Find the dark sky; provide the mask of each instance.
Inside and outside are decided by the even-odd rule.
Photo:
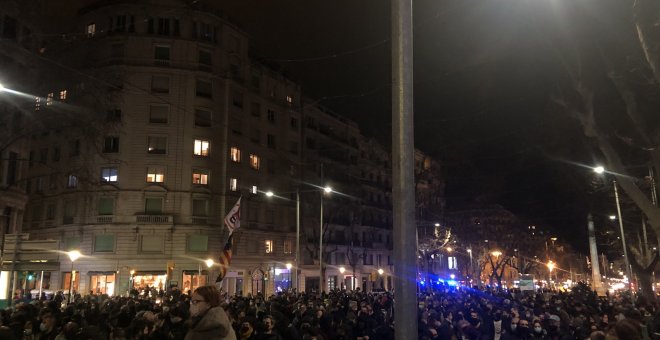
[[[586,246],[586,227],[588,171],[572,162],[591,164],[597,160],[578,123],[557,108],[552,100],[567,78],[559,55],[575,29],[576,40],[586,38],[579,26],[586,22],[606,27],[604,34],[620,35],[622,22],[613,19],[610,11],[619,14],[628,10],[622,1],[615,7],[601,1],[590,8],[589,0],[577,5],[567,0],[540,1],[516,0],[472,1],[458,0],[418,0],[414,2],[415,132],[416,146],[441,160],[447,168],[447,199],[450,209],[459,209],[480,196],[501,204],[520,216],[555,232],[583,250]],[[365,134],[375,136],[389,136],[391,115],[390,100],[390,3],[384,0],[351,0],[329,1],[297,0],[281,1],[243,0],[220,3],[249,34],[259,56],[276,62],[302,84],[304,92],[316,98],[325,98],[322,103],[357,121]]]
[[[416,147],[428,152],[445,164],[447,174],[447,199],[450,209],[457,209],[481,196],[504,206],[518,215],[574,241],[579,248],[586,245],[586,204],[584,194],[587,184],[588,170],[575,166],[572,162],[592,164],[597,160],[577,123],[553,104],[553,98],[567,78],[560,58],[568,41],[590,41],[589,24],[596,34],[616,40],[625,40],[630,26],[625,13],[630,10],[629,0],[542,0],[415,0],[414,5],[414,30],[415,132]],[[285,73],[301,84],[304,93],[357,122],[365,135],[378,136],[388,145],[391,123],[390,0],[203,0],[220,8],[248,33],[255,55],[281,66]]]

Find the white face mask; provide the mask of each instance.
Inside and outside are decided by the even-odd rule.
[[[47,331],[47,325],[43,323],[41,323],[40,326],[40,331],[45,332],[43,331]]]
[[[542,332],[542,328],[540,327],[534,327],[534,331],[537,333],[541,333]]]
[[[513,324],[511,326],[511,330],[514,331],[517,329],[517,325]]]

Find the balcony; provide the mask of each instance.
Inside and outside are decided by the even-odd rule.
[[[135,222],[141,224],[173,224],[173,216],[169,215],[135,215],[136,219]]]
[[[113,223],[114,219],[114,216],[112,215],[100,215],[96,217],[96,223],[99,224],[106,224]]]
[[[191,223],[194,224],[203,225],[208,224],[208,219],[207,217],[193,216],[191,218]]]

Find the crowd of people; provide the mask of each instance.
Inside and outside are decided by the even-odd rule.
[[[145,295],[132,294],[126,297],[89,294],[85,296],[76,295],[70,304],[61,292],[49,298],[16,300],[13,306],[0,313],[0,339],[54,339],[58,340],[73,339],[180,339],[184,340],[243,339],[305,339],[327,340],[356,339],[361,340],[394,339],[394,296],[388,292],[378,293],[338,290],[320,294],[308,294],[289,291],[266,297],[261,294],[228,296],[213,286],[204,286],[192,292],[171,291]],[[572,339],[660,339],[660,315],[655,303],[639,297],[633,302],[630,295],[620,294],[598,297],[584,285],[579,285],[570,292],[541,291],[526,295],[518,291],[441,286],[418,292],[419,302],[417,313],[418,333],[406,339],[504,340],[535,339],[565,340]]]

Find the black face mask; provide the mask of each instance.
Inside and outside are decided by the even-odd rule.
[[[501,314],[495,314],[493,318],[494,320],[495,321],[500,321],[501,319]]]
[[[470,319],[470,323],[474,326],[476,326],[479,322],[480,321],[479,318],[472,318],[472,316]]]

